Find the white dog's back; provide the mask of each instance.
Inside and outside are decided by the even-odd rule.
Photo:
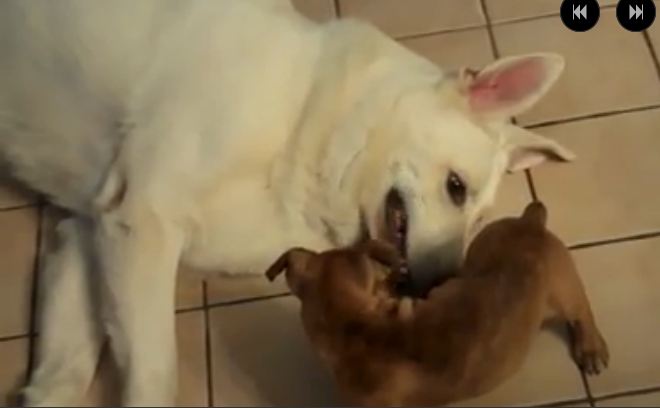
[[[133,125],[136,95],[151,82],[160,81],[157,90],[144,98],[165,98],[170,89],[164,70],[188,69],[185,60],[196,52],[206,52],[214,41],[217,48],[227,47],[221,41],[229,39],[248,54],[250,38],[241,38],[269,28],[267,19],[279,15],[304,25],[287,0],[262,0],[254,2],[241,0],[197,1],[190,2],[149,0],[137,2],[126,0],[99,3],[76,0],[64,0],[52,3],[8,1],[0,2],[0,134],[0,164],[8,165],[14,176],[68,208],[85,211],[99,188],[127,128]],[[197,72],[187,76],[194,81],[211,80]],[[237,60],[230,57],[222,63],[231,68]],[[206,69],[217,69],[219,61],[210,61]],[[192,93],[212,84],[198,84]],[[245,74],[246,66],[239,66],[236,72]],[[140,114],[149,111],[143,105]],[[178,84],[180,89],[191,84]]]

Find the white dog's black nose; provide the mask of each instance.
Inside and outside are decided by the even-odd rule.
[[[445,247],[427,251],[410,257],[409,262],[410,279],[407,288],[402,288],[402,292],[408,295],[416,297],[425,297],[431,289],[441,284],[449,278],[456,275],[460,266],[462,257],[460,250],[455,250],[456,245],[451,244]]]

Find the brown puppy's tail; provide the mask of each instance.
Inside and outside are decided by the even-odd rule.
[[[307,268],[308,260],[317,253],[303,248],[293,248],[282,254],[267,270],[264,274],[271,282],[285,270],[287,271],[287,282],[291,290],[296,296],[300,296],[303,287],[309,278]]]
[[[527,206],[523,213],[522,218],[531,222],[537,225],[545,226],[547,222],[547,210],[545,206],[542,202],[538,201],[534,201]]]

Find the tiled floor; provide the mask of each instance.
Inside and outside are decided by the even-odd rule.
[[[660,153],[660,61],[660,22],[646,33],[628,33],[616,23],[613,7],[615,0],[601,1],[603,8],[600,22],[592,32],[577,34],[564,29],[558,16],[559,0],[297,0],[303,12],[317,19],[334,18],[337,14],[367,18],[407,46],[450,68],[462,65],[480,66],[498,56],[535,51],[558,51],[567,57],[567,71],[558,85],[540,105],[517,120],[563,143],[579,154],[579,161],[569,165],[548,165],[531,173],[506,177],[494,215],[517,213],[532,196],[532,189],[550,208],[550,226],[575,248],[575,255],[600,326],[611,347],[612,364],[601,377],[585,379],[571,361],[560,330],[542,332],[523,370],[499,389],[466,405],[660,406]],[[281,296],[286,288],[257,280],[211,280],[205,283],[193,276],[180,282],[177,319],[179,336],[181,405],[329,405],[337,402],[329,379],[310,350],[301,332],[295,299]],[[41,244],[40,212],[34,198],[0,186],[0,404],[23,381],[28,365],[32,282],[35,275],[35,256]],[[84,403],[88,405],[113,402],[113,367],[108,359]]]

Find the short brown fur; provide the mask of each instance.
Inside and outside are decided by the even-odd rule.
[[[545,228],[546,210],[541,203],[531,203],[520,218],[502,219],[487,226],[475,239],[468,250],[464,267],[457,277],[432,290],[427,299],[416,300],[396,296],[391,289],[400,260],[395,249],[384,243],[371,240],[349,248],[317,253],[298,248],[284,253],[266,273],[271,280],[284,270],[290,287],[302,303],[302,319],[307,334],[324,361],[329,365],[347,402],[364,406],[408,406],[439,405],[477,396],[491,390],[518,370],[527,355],[531,343],[545,319],[556,318],[569,322],[573,330],[573,354],[578,364],[589,374],[598,373],[609,361],[607,346],[595,324],[588,300],[569,251],[558,238]]]

